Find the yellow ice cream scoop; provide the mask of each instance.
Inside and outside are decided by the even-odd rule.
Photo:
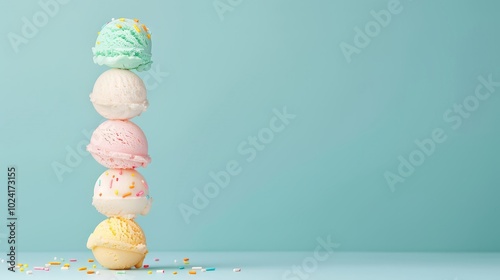
[[[112,217],[105,220],[98,225],[90,236],[87,242],[87,248],[91,249],[97,261],[104,267],[111,269],[129,269],[132,267],[140,268],[148,251],[147,251],[145,234],[138,224],[132,220],[126,219],[119,217]]]

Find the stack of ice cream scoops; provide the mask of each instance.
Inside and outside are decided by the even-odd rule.
[[[130,120],[145,111],[148,107],[147,92],[144,82],[132,70],[143,71],[151,69],[151,35],[147,27],[137,19],[119,18],[105,24],[99,33],[93,51],[95,63],[112,67],[100,75],[94,85],[90,98],[96,111],[107,119],[95,129],[87,149],[96,161],[108,169],[101,174],[95,184],[92,204],[102,214],[109,217],[98,225],[88,239],[87,246],[93,253],[96,260],[103,266],[109,269],[126,269],[141,267],[147,252],[145,233],[134,220],[137,215],[146,215],[150,210],[152,199],[149,194],[149,189],[145,179],[136,169],[147,166],[151,160],[148,154],[148,142],[142,130]]]

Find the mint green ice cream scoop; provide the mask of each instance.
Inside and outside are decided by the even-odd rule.
[[[97,38],[95,47],[92,48],[94,56],[93,61],[100,65],[106,65],[112,68],[128,69],[129,70],[134,69],[138,71],[145,71],[149,70],[152,62],[151,59],[151,34],[145,24],[136,19],[119,18],[115,19],[103,26]]]

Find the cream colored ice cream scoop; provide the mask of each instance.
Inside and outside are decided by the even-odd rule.
[[[100,75],[94,85],[92,93],[90,95],[90,100],[98,113],[108,119],[114,119],[125,120],[138,116],[148,108],[147,92],[146,87],[141,78],[134,73],[128,70],[118,69],[110,69]]]
[[[148,215],[151,206],[152,200],[149,194],[149,188],[145,179],[140,173],[133,169],[109,169],[100,175],[95,184],[93,199],[92,203],[100,213],[109,217],[118,216],[128,219],[132,219],[139,215]]]

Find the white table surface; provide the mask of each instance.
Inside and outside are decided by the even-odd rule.
[[[90,251],[88,252],[57,252],[17,253],[19,263],[28,264],[28,268],[23,272],[18,271],[14,273],[8,271],[6,262],[1,263],[0,280],[21,279],[104,279],[108,280],[151,279],[286,279],[292,280],[319,279],[374,279],[387,280],[394,279],[401,280],[405,279],[432,280],[475,280],[500,279],[500,254],[494,253],[470,253],[466,254],[422,253],[333,253],[320,256],[326,260],[315,259],[314,252],[150,252],[144,262],[151,267],[147,269],[129,270],[124,274],[119,274],[115,271],[104,269],[97,263],[87,263],[88,259],[94,259]],[[32,267],[43,266],[50,261],[54,261],[54,257],[65,259],[63,263],[71,263],[70,270],[61,270],[59,266],[52,266],[49,271],[35,271]],[[216,271],[208,272],[202,272],[198,270],[196,275],[191,275],[187,272],[192,266],[215,267]],[[99,275],[89,275],[84,271],[77,271],[82,265],[99,272]],[[176,268],[182,265],[185,257],[190,258],[190,264],[183,270]],[[300,272],[294,273],[293,266],[299,267]],[[33,270],[33,275],[27,275],[26,270]],[[233,272],[233,268],[241,268],[241,272]],[[69,262],[70,258],[78,259],[78,262]],[[157,270],[165,270],[165,273],[157,273]],[[97,265],[96,269],[91,268],[93,264]],[[318,267],[313,267],[315,261]],[[177,276],[171,273],[177,271]],[[304,261],[306,266],[305,271],[303,265]],[[7,258],[4,254],[0,258]],[[158,257],[160,261],[153,261]],[[153,274],[147,274],[151,270]]]

